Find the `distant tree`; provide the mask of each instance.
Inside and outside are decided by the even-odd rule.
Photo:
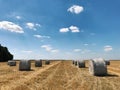
[[[1,43],[0,46],[0,62],[4,62],[9,60],[13,60],[13,56],[9,51],[7,47],[5,47],[1,46]]]

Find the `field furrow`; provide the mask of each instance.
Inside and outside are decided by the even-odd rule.
[[[79,68],[71,63],[73,62],[71,61],[54,61],[49,65],[43,65],[43,67],[38,68],[34,66],[34,63],[32,63],[32,70],[30,71],[19,71],[18,68],[18,63],[17,66],[11,67],[7,66],[6,63],[2,63],[3,66],[0,66],[1,73],[0,74],[0,90],[120,90],[120,73],[119,66],[120,62],[117,61],[117,63],[113,62],[112,65],[107,66],[108,70],[108,75],[106,76],[101,77],[99,76],[94,76],[89,73],[88,63],[87,62],[86,68]]]

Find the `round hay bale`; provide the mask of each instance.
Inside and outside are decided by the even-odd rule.
[[[74,64],[74,60],[73,59],[72,64]]]
[[[110,61],[109,60],[105,60],[106,65],[110,65]]]
[[[77,66],[77,61],[74,61],[75,66]]]
[[[21,60],[19,64],[19,70],[22,71],[30,71],[31,69],[31,61],[29,60]]]
[[[42,60],[35,60],[35,67],[42,67]]]
[[[11,66],[16,66],[16,61],[10,60],[9,62],[8,60],[8,65]]]
[[[45,65],[49,65],[50,64],[50,60],[45,60]]]
[[[92,75],[99,76],[103,76],[107,75],[107,67],[105,63],[104,59],[100,59],[102,58],[98,59],[94,59],[90,61],[89,66],[89,71]]]
[[[78,67],[81,68],[85,68],[85,61],[83,60],[79,60],[78,63]]]

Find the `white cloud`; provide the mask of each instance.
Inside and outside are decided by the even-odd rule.
[[[73,32],[80,32],[79,28],[75,26],[71,26],[68,28],[72,31],[71,32],[75,33]]]
[[[21,19],[21,16],[16,16],[15,18],[17,19]]]
[[[36,26],[41,27],[41,25],[37,23],[36,25],[35,23]]]
[[[41,25],[37,23],[36,24],[34,23],[28,22],[27,24],[26,22],[26,27],[33,30],[37,30],[36,27],[41,27]]]
[[[21,29],[23,28],[18,25],[12,22],[6,21],[1,21],[0,24],[0,29],[9,30],[7,31],[18,33],[24,33],[23,29]]]
[[[42,39],[44,38],[48,38],[49,40],[50,36],[46,36],[38,35],[33,35],[34,37]]]
[[[26,23],[26,24],[29,29],[34,29],[35,31],[35,27],[34,23]]]
[[[61,27],[60,32],[68,32],[70,30],[67,28],[62,28]]]
[[[62,28],[58,31],[63,32],[65,32],[63,33],[71,31],[72,33],[76,33],[80,32],[79,28],[76,26],[72,26],[74,25],[70,26],[69,28]]]
[[[58,49],[54,49],[50,46],[52,45],[42,45],[41,48],[44,48],[46,51],[54,53],[58,53],[60,51]]]
[[[113,50],[112,46],[108,45],[104,46],[104,51],[108,52],[112,50]]]
[[[52,49],[51,45],[42,45],[41,48],[43,48],[47,51],[51,51]]]
[[[72,51],[76,52],[80,52],[82,50],[80,49],[75,49]]]
[[[85,49],[84,51],[83,49],[81,53],[83,54],[91,52],[91,50]]]
[[[51,52],[56,53],[58,53],[60,51],[56,49],[52,50],[51,51]]]
[[[72,13],[78,14],[82,12],[84,9],[82,6],[76,5],[71,6],[70,9],[69,7],[67,11],[71,12]]]
[[[26,50],[21,51],[24,53],[32,53],[34,51]]]

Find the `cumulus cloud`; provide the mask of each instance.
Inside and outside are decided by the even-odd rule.
[[[76,33],[80,32],[79,28],[76,26],[72,26],[74,25],[71,26],[67,28],[61,28],[59,31],[63,33],[63,32],[67,32],[71,31],[72,33]]]
[[[26,22],[26,27],[33,30],[38,30],[35,28],[40,27],[41,27],[41,25],[37,23],[37,24],[29,22],[27,24]]]
[[[68,32],[70,30],[67,28],[62,28],[61,27],[60,32]]]
[[[80,52],[82,50],[80,49],[75,49],[72,51],[76,52]]]
[[[112,46],[108,45],[104,46],[104,51],[107,52],[112,51],[113,50]]]
[[[69,7],[67,11],[71,12],[72,13],[78,14],[82,12],[84,9],[82,6],[76,5],[71,6],[70,9]]]
[[[43,48],[47,51],[51,51],[52,49],[51,45],[42,45],[41,48]]]
[[[42,45],[41,48],[43,48],[47,51],[49,52],[56,53],[60,51],[57,49],[53,49],[51,45]]]
[[[41,25],[37,23],[35,25],[39,27],[41,27]]]
[[[76,32],[80,32],[79,28],[75,26],[71,26],[68,28],[72,31],[71,32],[75,33]]]
[[[26,23],[27,27],[27,28],[36,30],[35,27],[34,23]]]
[[[9,30],[7,31],[18,33],[24,33],[23,28],[16,24],[12,22],[6,21],[1,21],[0,24],[0,29]]]
[[[33,35],[34,37],[42,39],[47,38],[48,38],[49,40],[50,36],[47,36],[37,35]]]

